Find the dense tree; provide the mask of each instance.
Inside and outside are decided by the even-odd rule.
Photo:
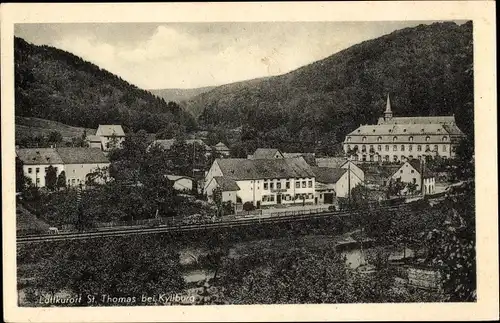
[[[58,175],[56,184],[57,188],[62,188],[66,187],[66,178],[65,171],[63,171]]]
[[[57,172],[55,168],[51,165],[47,168],[47,169],[45,177],[45,185],[48,189],[53,191],[54,190],[56,189],[57,179]]]

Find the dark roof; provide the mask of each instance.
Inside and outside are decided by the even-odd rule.
[[[463,132],[455,125],[457,124],[447,124],[442,126],[450,135],[463,135]]]
[[[316,182],[328,184],[332,184],[337,183],[337,182],[347,170],[342,168],[319,167],[312,167],[312,169],[315,175],[316,181]]]
[[[388,120],[383,120],[384,125],[385,124],[455,124],[455,116],[416,116],[414,117],[394,117]]]
[[[422,163],[420,160],[416,159],[411,159],[413,160],[409,160],[408,162],[416,171],[420,173],[421,171]],[[429,178],[434,177],[434,175],[424,164],[424,168],[423,173],[424,178]]]
[[[111,135],[120,136],[125,136],[125,134],[121,125],[99,125],[96,134],[98,133],[103,136],[113,136]]]
[[[253,155],[253,159],[274,159],[277,152],[279,152],[279,150],[274,148],[257,148]]]
[[[283,153],[281,154],[285,157],[283,158],[292,158],[303,157],[306,162],[311,166],[316,166],[316,162],[315,153]]]
[[[221,151],[229,150],[229,149],[224,143],[220,142],[214,146],[216,150]]]
[[[225,192],[230,191],[236,191],[241,190],[235,181],[235,180],[228,178],[220,176],[215,176],[214,178],[221,189],[221,190]]]
[[[234,159],[236,158],[220,159],[216,160],[224,176],[236,180],[266,179],[281,178],[301,178],[314,177],[314,174],[311,168],[302,157],[298,158],[259,159]]]
[[[317,166],[322,167],[339,168],[345,164],[348,160],[346,157],[329,157],[327,158],[316,158],[316,162]]]
[[[57,152],[55,148],[23,148],[16,151],[17,155],[23,163],[27,165],[50,164],[62,164],[63,162],[61,158]]]
[[[389,179],[395,172],[401,168],[401,164],[385,164],[380,165],[376,164],[360,164],[359,166],[363,171],[365,175],[365,179],[367,182],[380,180],[383,179]]]
[[[56,150],[62,160],[63,164],[82,164],[105,163],[109,163],[108,158],[104,154],[102,150],[98,148],[67,147],[69,148],[57,148]]]

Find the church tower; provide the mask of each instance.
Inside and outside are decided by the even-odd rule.
[[[384,113],[384,120],[387,121],[391,119],[392,119],[393,115],[392,113],[390,99],[389,95],[388,93],[387,98],[386,109]]]

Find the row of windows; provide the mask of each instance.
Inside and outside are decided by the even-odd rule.
[[[440,139],[444,142],[448,140],[448,137],[446,136],[444,136]],[[409,136],[408,139],[409,142],[413,142],[414,138],[413,136]],[[382,137],[380,135],[377,139],[378,142],[380,142],[382,141]],[[367,137],[365,136],[363,136],[362,139],[363,142],[366,142]],[[393,137],[393,141],[397,141],[399,137],[395,136]],[[425,140],[428,141],[430,140],[430,136],[426,136]],[[351,141],[351,137],[347,137],[347,142],[349,142]],[[402,138],[401,140],[403,140]]]
[[[39,173],[40,171],[40,167],[36,167],[35,169],[36,173]],[[30,174],[32,173],[32,169],[30,166],[28,169],[28,173]],[[54,168],[57,174],[58,170],[58,167],[54,167]],[[45,172],[49,171],[48,170],[48,167],[45,167]]]
[[[370,154],[375,152],[374,145],[370,145],[369,150]],[[365,152],[368,150],[367,149],[366,145],[362,145],[361,148],[361,152]],[[447,152],[447,145],[444,145],[440,147],[443,152]],[[398,151],[398,145],[393,145],[392,148],[393,151]],[[417,151],[422,151],[422,145],[416,145]],[[377,145],[377,151],[382,151],[382,145]],[[413,151],[413,145],[408,145],[408,151]],[[430,145],[425,145],[425,151],[430,151]],[[390,149],[390,145],[385,145],[385,151],[389,151]],[[433,147],[433,151],[438,151],[438,145],[434,145]],[[400,148],[401,151],[405,151],[405,145],[401,145]],[[355,144],[354,148],[355,150],[359,150],[359,146]],[[347,145],[347,150],[351,150],[351,145]]]
[[[300,187],[304,188],[309,187],[307,188],[312,188],[313,184],[313,181],[311,180],[307,181],[295,181],[295,188],[300,188]],[[269,183],[265,182],[264,185],[264,190],[273,189],[274,189],[275,185],[274,184],[276,183],[271,182]],[[282,184],[281,182],[277,182],[276,185],[276,189],[282,189]],[[288,189],[290,188],[290,183],[291,182],[287,181],[285,183],[285,188]]]
[[[296,194],[294,198],[291,194],[285,194],[281,196],[282,200],[285,201],[299,200],[308,199],[313,199],[314,197],[315,196],[311,193],[307,193],[309,194]],[[262,198],[262,202],[275,202],[278,198],[274,195],[263,195]]]
[[[373,161],[371,162],[377,161],[379,162],[383,160],[384,161],[389,162],[390,160],[390,156],[388,155],[383,156],[379,155],[376,156],[372,155],[366,156],[368,155],[362,155],[361,158],[362,161]],[[399,157],[397,155],[393,155],[393,161],[404,160],[408,159],[412,159],[414,158],[413,154],[408,156],[402,155]],[[354,160],[358,160],[358,156],[354,154]],[[417,157],[419,160],[422,159],[422,155],[418,155]],[[442,156],[443,159],[446,159],[446,156]]]

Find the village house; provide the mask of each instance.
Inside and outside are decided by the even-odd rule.
[[[22,148],[16,150],[16,154],[23,164],[23,171],[25,176],[31,179],[32,183],[37,187],[46,187],[45,178],[49,165],[55,168],[57,177],[64,169],[63,162],[55,148]]]
[[[125,139],[125,134],[121,125],[99,125],[95,135],[87,135],[87,141],[90,148],[98,148],[106,152],[112,149],[118,148],[122,148],[123,143]]]
[[[337,168],[341,168],[349,170],[358,177],[361,182],[363,182],[365,176],[363,170],[356,164],[352,161],[344,157],[327,157],[325,158],[316,158],[316,165],[319,167]]]
[[[97,148],[68,147],[64,148],[29,148],[19,149],[16,151],[18,158],[22,161],[24,174],[32,180],[33,184],[37,187],[46,187],[45,177],[50,165],[56,169],[56,176],[59,176],[64,170],[66,178],[66,183],[68,186],[85,185],[89,175],[98,171],[102,172],[103,177],[107,177],[110,163],[103,151]]]
[[[334,203],[334,197],[340,197],[344,198],[349,196],[349,190],[351,190],[355,187],[363,183],[360,177],[348,169],[344,168],[316,167],[312,167],[316,180],[316,202],[320,204],[330,204]]]
[[[172,182],[173,188],[178,191],[181,192],[191,192],[193,188],[193,179],[189,177],[185,176],[171,175],[166,175],[167,179]]]
[[[230,193],[236,194],[236,202],[241,203],[250,202],[258,208],[265,206],[285,204],[314,204],[315,190],[315,177],[311,168],[303,158],[276,158],[274,159],[216,159],[207,174],[205,182],[204,192],[209,200],[213,201],[213,189],[223,186],[228,198]],[[231,195],[231,201],[235,197]]]
[[[457,127],[454,116],[403,117],[393,117],[390,99],[388,95],[384,117],[379,118],[377,125],[362,125],[347,135],[343,144],[345,153],[352,159],[364,162],[395,162],[415,159],[432,158],[438,156],[445,158],[454,158],[456,147],[459,141],[464,135],[461,130]]]
[[[311,166],[316,166],[316,160],[315,153],[304,153],[299,152],[295,153],[282,153],[283,157],[286,158],[294,158],[303,157],[306,162]]]
[[[215,151],[221,156],[225,157],[229,157],[230,155],[230,150],[224,143],[220,142],[214,146]]]

